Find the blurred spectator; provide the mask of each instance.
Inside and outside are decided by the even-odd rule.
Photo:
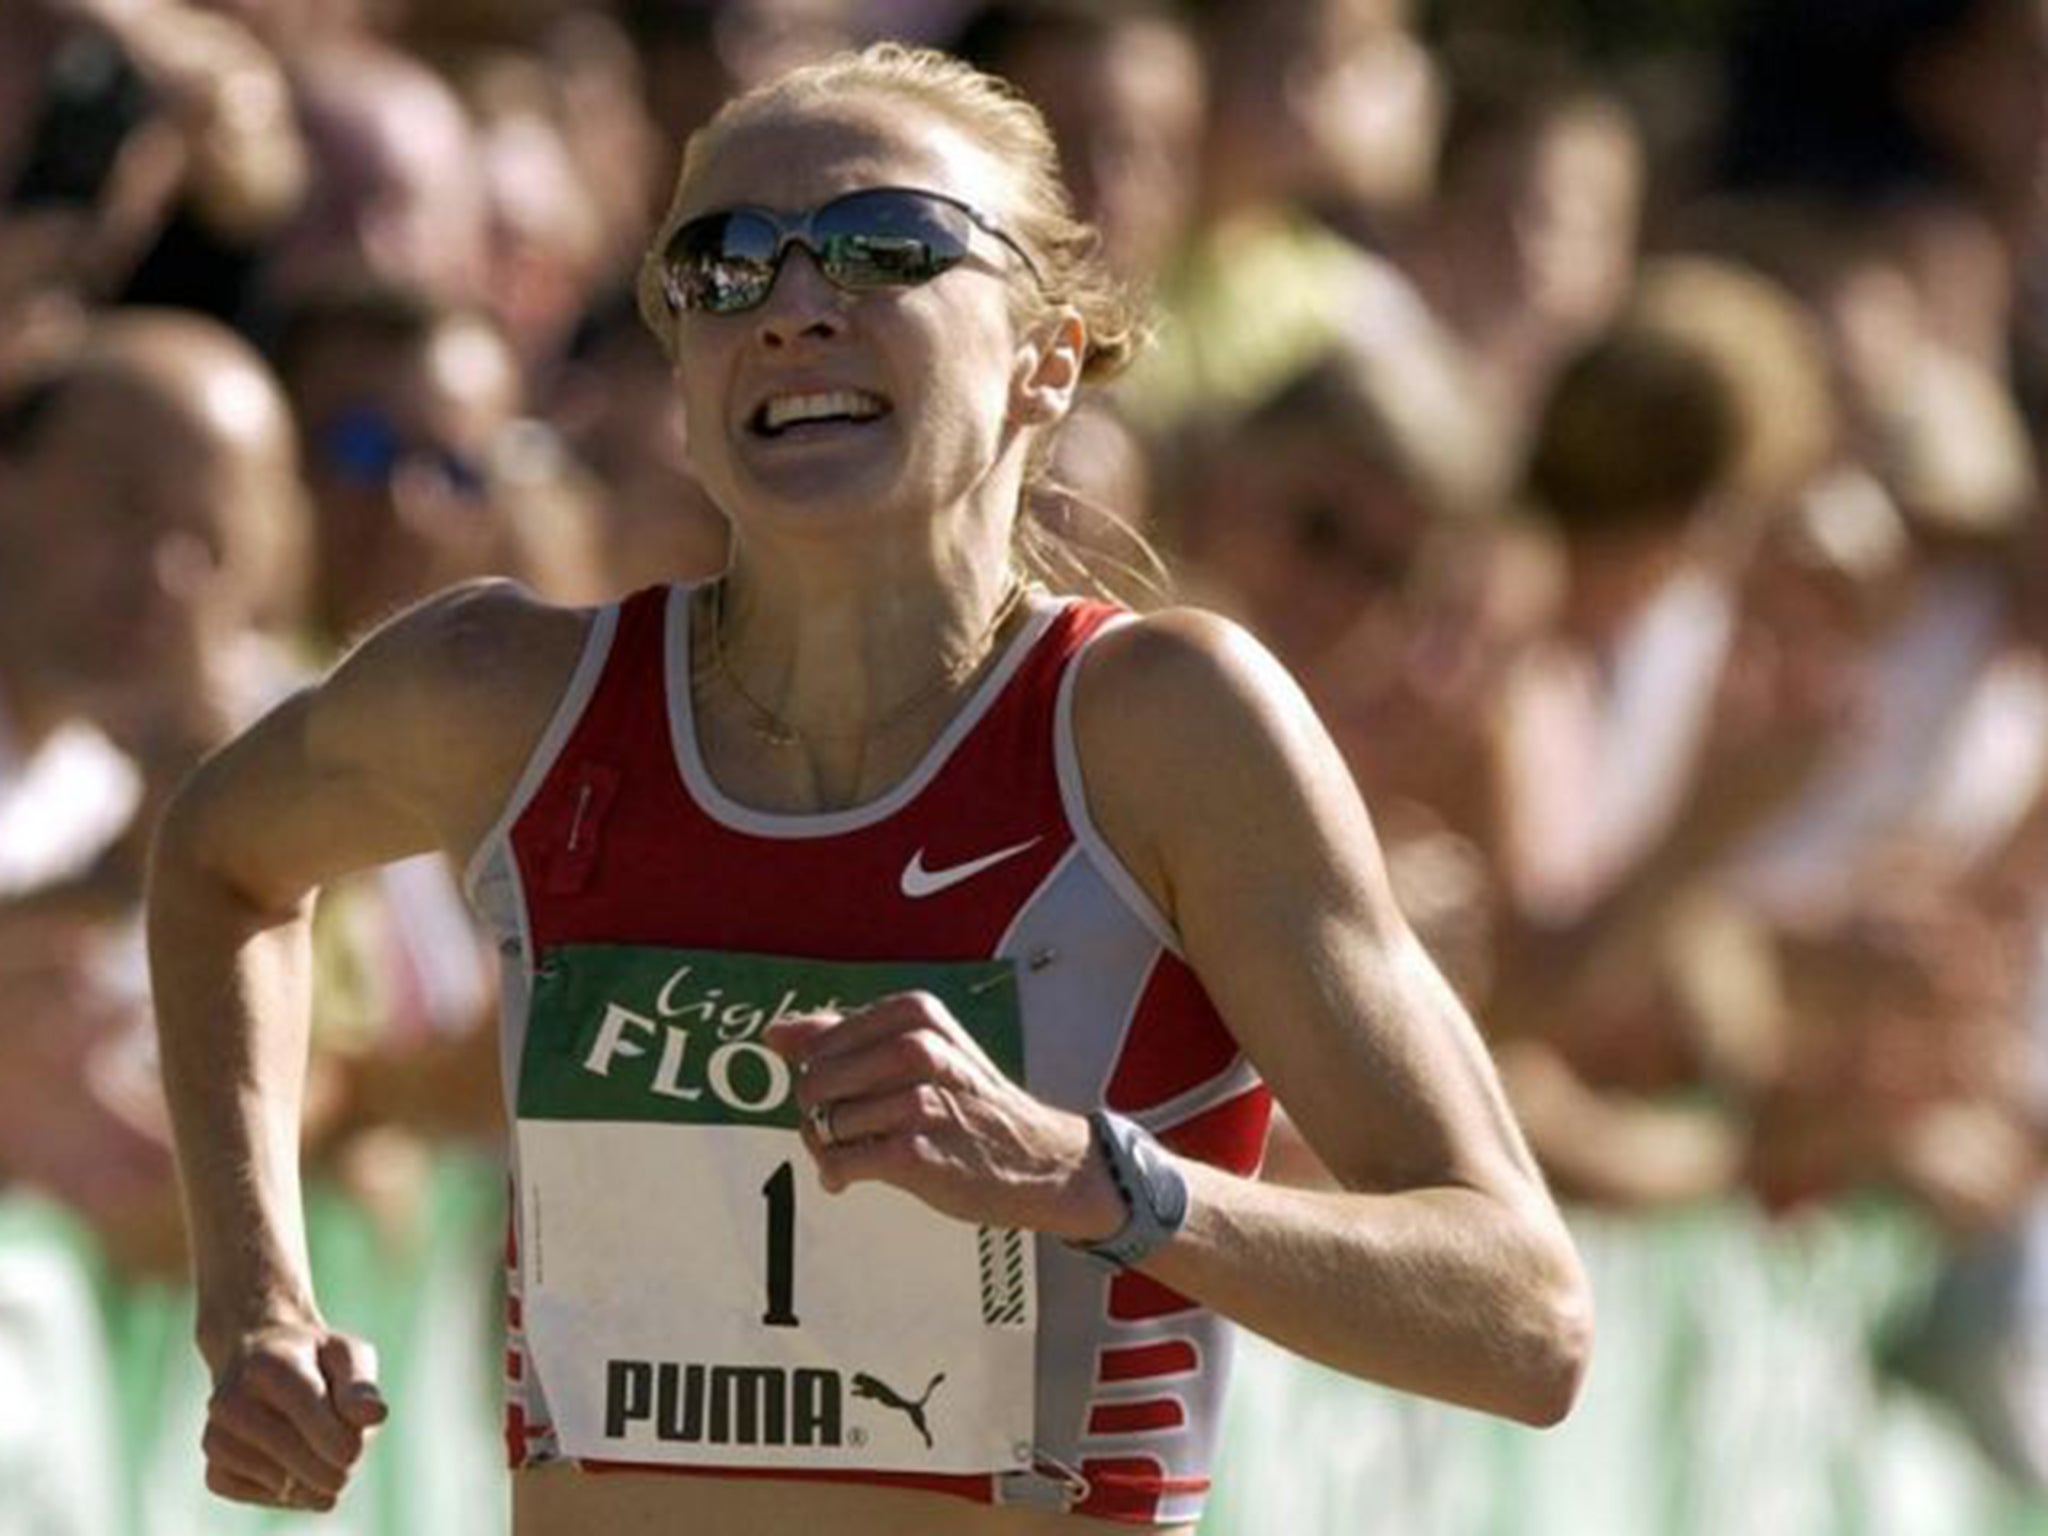
[[[140,852],[162,798],[223,732],[271,704],[296,676],[276,639],[299,630],[309,507],[297,476],[296,435],[280,388],[260,359],[235,336],[197,316],[130,310],[95,318],[78,350],[0,399],[0,925],[0,1307],[0,1377],[27,1402],[0,1431],[0,1524],[71,1534],[200,1527],[158,1523],[186,1488],[156,1486],[146,1520],[137,1482],[151,1480],[156,1378],[169,1362],[146,1343],[153,1327],[177,1328],[184,1241],[139,934]],[[374,1071],[344,1077],[331,1050],[316,1052],[305,1084],[309,1140],[393,1106],[443,1126],[482,1097],[496,1105],[488,1033],[473,1031],[485,1048],[458,1074],[436,1069],[454,1050],[414,1052],[406,1095],[386,1095]],[[398,911],[445,977],[474,940],[459,906],[437,927],[416,902]],[[84,1226],[90,1241],[71,1242],[37,1197]],[[466,1023],[480,1023],[488,992],[467,999]],[[409,1196],[422,1191],[417,1163],[401,1165]],[[401,1021],[403,993],[380,998]],[[122,1326],[142,1328],[140,1352]]]
[[[1501,445],[1492,420],[1440,338],[1433,350],[1419,331],[1405,349],[1336,348],[1299,373],[1206,447],[1185,478],[1180,545],[1200,586],[1256,630],[1310,687],[1334,665],[1399,666],[1401,648],[1379,615],[1398,625],[1425,550],[1451,525],[1496,510],[1503,487]],[[1361,627],[1373,632],[1362,644],[1353,641]]]
[[[1510,693],[1503,728],[1504,867],[1519,907],[1538,923],[1570,925],[1611,894],[1668,831],[1686,800],[1732,635],[1736,589],[1759,531],[1797,498],[1836,452],[1836,427],[1820,333],[1800,306],[1760,277],[1697,259],[1653,264],[1616,326],[1565,366],[1546,404],[1529,460],[1530,489],[1562,533],[1569,571],[1558,643],[1530,655]]]
[[[1207,181],[1208,208],[1217,216],[1250,204],[1281,200],[1312,208],[1365,244],[1385,218],[1416,207],[1429,195],[1442,105],[1437,63],[1412,31],[1408,0],[1285,0],[1253,7],[1221,1],[1197,6],[1212,75],[1212,109]]]
[[[1739,270],[1690,259],[1653,264],[1613,328],[1565,366],[1545,406],[1529,461],[1529,490],[1558,527],[1566,560],[1564,598],[1555,633],[1518,660],[1502,691],[1497,713],[1501,874],[1509,917],[1492,1015],[1510,1044],[1502,1059],[1534,1144],[1563,1187],[1583,1197],[1636,1206],[1703,1197],[1728,1189],[1740,1169],[1742,1101],[1701,1112],[1663,1100],[1673,1089],[1741,1085],[1774,1069],[1780,1051],[1769,997],[1751,987],[1726,1011],[1690,986],[1703,966],[1725,988],[1741,985],[1746,953],[1722,943],[1723,928],[1682,894],[1709,854],[1694,810],[1735,628],[1738,588],[1758,534],[1813,483],[1835,451],[1835,420],[1819,333],[1801,308],[1773,284]]]
[[[268,309],[288,308],[310,293],[345,285],[374,283],[415,289],[444,304],[477,303],[487,289],[487,186],[478,173],[479,147],[475,129],[454,91],[437,74],[383,43],[361,38],[320,45],[294,61],[295,91],[314,173],[307,201],[280,234],[263,268],[263,294]]]
[[[560,426],[571,448],[600,484],[592,509],[604,590],[621,594],[659,581],[708,579],[725,569],[728,533],[725,519],[689,473],[685,423],[670,365],[629,299],[622,297],[587,317],[547,411]]]
[[[853,40],[855,19],[852,0],[622,0],[623,20],[643,62],[648,108],[662,144],[673,151],[730,96],[781,71],[832,52]],[[650,216],[659,216],[672,189],[659,183],[651,189]]]
[[[2015,243],[2031,236],[2043,156],[2048,149],[2048,20],[2030,0],[1802,0],[1794,5],[1759,0],[1741,8],[1728,55],[1728,128],[1724,171],[1727,185],[1744,193],[1804,193],[1861,205],[1954,199],[1970,203]]]
[[[2048,14],[2027,0],[1805,0],[1797,5],[1754,3],[1745,7],[1728,51],[1728,108],[1722,183],[1740,201],[1815,202],[1823,219],[1859,214],[1867,250],[1883,255],[1911,283],[1936,343],[2005,376],[2014,293],[2039,245],[2044,156],[2048,156]]]
[[[1159,291],[1163,317],[1156,349],[1130,374],[1119,398],[1134,419],[1151,432],[1244,409],[1336,342],[1398,346],[1427,316],[1408,283],[1374,251],[1385,212],[1410,206],[1425,193],[1436,144],[1437,90],[1434,62],[1406,26],[1405,7],[1392,0],[1287,0],[1257,8],[1219,3],[1197,8],[1197,30],[1211,83],[1197,226]]]
[[[1060,147],[1062,167],[1080,215],[1101,232],[1104,253],[1114,270],[1132,282],[1151,283],[1167,268],[1185,238],[1195,210],[1205,108],[1206,74],[1197,44],[1186,26],[1160,3],[1105,6],[1086,0],[993,0],[979,8],[954,46],[968,61],[1010,80],[1045,113]]]
[[[96,321],[79,355],[28,390],[17,408],[17,490],[8,509],[17,537],[4,562],[11,600],[0,608],[14,714],[45,724],[54,713],[92,719],[151,771],[177,771],[179,757],[209,746],[266,669],[258,636],[295,616],[305,554],[304,506],[290,416],[267,368],[243,343],[197,317],[127,310]],[[133,451],[138,440],[150,444],[147,459]]]
[[[1557,364],[1606,324],[1630,289],[1646,169],[1644,147],[1620,100],[1568,67],[1543,57],[1478,50],[1453,59],[1448,81],[1449,108],[1436,175],[1436,196],[1396,247],[1403,265],[1431,306],[1461,340],[1493,402],[1521,436]]]
[[[1955,1409],[1985,1450],[2008,1475],[2037,1492],[2048,1491],[2048,1195],[2036,1167],[2026,1208],[2017,1218],[1968,1234],[1921,1311],[1890,1345],[1888,1363],[1904,1377]],[[2032,686],[2031,731],[2006,744],[2006,757],[2031,769],[2035,802],[1998,861],[2007,890],[1989,903],[1994,912],[2004,909],[2009,940],[2018,946],[2019,1018],[2010,1058],[1998,1064],[2006,1071],[2004,1117],[1950,1114],[1932,1122],[1943,1141],[1966,1148],[1967,1164],[1994,1174],[1971,1183],[1998,1193],[1998,1170],[2038,1158],[2042,1124],[2048,1117],[2048,882],[2048,795],[2041,792],[2043,742],[2047,742],[2048,654],[2039,627],[2038,582],[2048,571],[2047,520],[2037,515],[2017,545],[2019,647],[2005,657],[2002,669],[2029,668]],[[2014,1156],[2015,1129],[2033,1145]],[[1971,1144],[1990,1152],[1968,1155]],[[1975,895],[1987,895],[1980,877]]]
[[[1871,898],[1887,894],[1905,866],[1919,882],[1943,880],[1996,854],[2031,808],[2039,755],[2028,747],[2034,725],[2026,648],[2018,642],[2006,571],[1999,570],[1999,540],[1929,556],[1890,599],[1846,614],[1863,643],[1851,704],[1836,702],[1831,740],[1800,791],[1743,851],[1729,874],[1747,902],[1779,924],[1822,930]],[[1780,636],[1780,656],[1797,641]]]
[[[1471,998],[1483,992],[1487,963],[1487,876],[1472,835],[1484,817],[1483,758],[1472,732],[1487,673],[1514,644],[1508,632],[1522,622],[1504,586],[1483,590],[1512,567],[1514,556],[1493,542],[1492,516],[1502,503],[1504,465],[1493,419],[1449,361],[1448,342],[1431,349],[1419,341],[1401,350],[1339,349],[1322,358],[1190,458],[1176,481],[1187,583],[1196,599],[1233,614],[1258,632],[1304,683],[1368,796],[1403,905],[1452,979]]]
[[[1760,1131],[1758,1179],[1776,1202],[1797,1202],[1878,1178],[1913,1193],[1942,1225],[1966,1235],[1996,1229],[2013,1218],[2042,1173],[2036,1140],[2041,1112],[2024,1065],[2027,991],[2043,909],[2042,864],[2023,858],[2022,834],[2048,797],[2048,671],[2014,603],[2010,532],[1931,535],[1920,531],[1917,564],[1888,602],[1865,613],[1862,653],[1848,683],[1851,706],[1794,797],[1734,853],[1723,880],[1770,934],[1780,987],[1805,1027]]]
[[[646,70],[622,24],[610,15],[576,9],[549,28],[535,52],[548,85],[553,119],[594,209],[601,235],[601,267],[606,279],[592,284],[592,293],[630,284],[650,233],[649,219],[671,148],[648,113]]]
[[[2013,319],[2004,288],[1996,283],[1969,293],[1977,317],[1963,330],[1980,336],[1978,343],[1954,340],[1901,256],[1892,248],[1882,216],[1871,210],[1837,211],[1805,202],[1725,203],[1707,211],[1695,235],[1704,243],[1769,272],[1797,292],[1823,326],[1843,419],[1845,462],[1907,519],[1941,526],[1991,528],[2005,524],[2035,494],[2028,431],[2013,395],[2002,345],[1980,340],[2003,335]],[[1952,294],[1944,301],[1951,312],[1960,308]]]
[[[525,384],[503,332],[479,312],[452,309],[399,289],[365,288],[308,297],[278,320],[277,362],[298,417],[317,514],[312,613],[315,630],[329,646],[348,640],[382,617],[452,582],[488,575],[511,575],[576,600],[602,591],[583,486],[552,431],[525,416]]]
[[[308,634],[322,657],[351,642],[385,616],[451,584],[492,576],[515,577],[568,601],[593,601],[607,591],[591,511],[592,489],[552,428],[528,415],[528,380],[506,334],[483,309],[449,304],[425,292],[370,282],[308,291],[274,319],[277,364],[296,413],[314,511],[314,552]],[[334,1101],[316,1150],[392,1254],[419,1251],[434,1141],[488,1137],[500,1127],[492,968],[451,869],[438,856],[404,860],[324,892],[314,940],[326,1001],[315,1021],[315,1040],[334,1077]]]
[[[504,332],[481,310],[450,307],[420,293],[371,285],[308,294],[276,319],[279,369],[295,410],[315,513],[309,633],[321,655],[352,641],[380,619],[448,585],[487,576],[515,577],[568,601],[593,601],[610,591],[589,484],[551,428],[528,416],[526,380]],[[438,857],[407,860],[328,893],[316,933],[329,1002],[316,1031],[323,1049],[345,1068],[339,1084],[337,1170],[394,1243],[412,1239],[427,1153],[413,1132],[473,1135],[494,1129],[498,1112],[490,1014],[493,980],[451,872]]]
[[[178,305],[232,318],[242,306],[248,277],[264,246],[307,193],[308,171],[281,62],[241,23],[176,0],[16,0],[8,23],[11,61],[0,73],[0,180],[10,214],[0,235],[0,313],[51,287],[76,290],[89,298]]]
[[[562,128],[563,107],[539,59],[509,52],[479,60],[470,73],[469,96],[476,115],[478,162],[486,206],[484,273],[477,295],[502,325],[529,378],[543,377],[557,362],[593,291],[611,276],[605,213]]]
[[[197,758],[277,692],[282,669],[260,640],[262,622],[286,617],[289,572],[303,542],[305,512],[285,402],[259,359],[232,336],[198,318],[137,312],[96,323],[81,353],[10,403],[0,447],[0,569],[11,577],[0,615],[0,696],[6,700],[6,748],[0,766],[0,967],[11,1003],[0,1037],[0,1180],[44,1187],[91,1221],[118,1262],[175,1271],[181,1244],[166,1130],[153,1078],[150,1031],[135,914],[141,888],[140,850],[156,806]],[[137,440],[151,444],[147,462],[129,451]]]

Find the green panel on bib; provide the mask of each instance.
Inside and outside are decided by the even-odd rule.
[[[934,962],[841,962],[623,945],[569,945],[551,950],[535,979],[518,1089],[518,1115],[530,1119],[797,1127],[792,1073],[758,1037],[777,1018],[829,1009],[851,1009],[903,991],[926,991],[944,1003],[999,1068],[1014,1081],[1023,1082],[1023,1052],[1015,967],[1010,961]]]

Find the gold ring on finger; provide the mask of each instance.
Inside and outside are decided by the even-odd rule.
[[[829,1101],[811,1105],[808,1111],[808,1118],[815,1135],[822,1145],[829,1148],[838,1144],[833,1124],[834,1105]]]

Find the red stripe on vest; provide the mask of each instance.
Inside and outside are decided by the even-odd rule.
[[[1270,1091],[1261,1084],[1161,1133],[1159,1141],[1178,1154],[1224,1168],[1241,1176],[1251,1176],[1262,1159],[1271,1118],[1272,1100]]]
[[[1239,1057],[1239,1047],[1189,967],[1172,954],[1162,954],[1143,991],[1127,1038],[1104,1097],[1108,1107],[1128,1115],[1148,1110],[1219,1076]]]
[[[1177,1399],[1151,1399],[1136,1402],[1096,1404],[1090,1411],[1087,1430],[1091,1436],[1141,1433],[1177,1429],[1186,1424],[1186,1409]]]
[[[1185,1340],[1173,1340],[1138,1346],[1111,1347],[1100,1351],[1097,1381],[1106,1384],[1191,1373],[1197,1368],[1198,1359],[1194,1344]]]

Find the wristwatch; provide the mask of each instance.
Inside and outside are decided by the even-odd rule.
[[[1185,1221],[1189,1203],[1186,1181],[1172,1158],[1147,1131],[1129,1119],[1103,1108],[1089,1114],[1093,1145],[1100,1152],[1127,1210],[1127,1219],[1117,1232],[1099,1242],[1068,1245],[1116,1269],[1130,1268],[1172,1238]]]

